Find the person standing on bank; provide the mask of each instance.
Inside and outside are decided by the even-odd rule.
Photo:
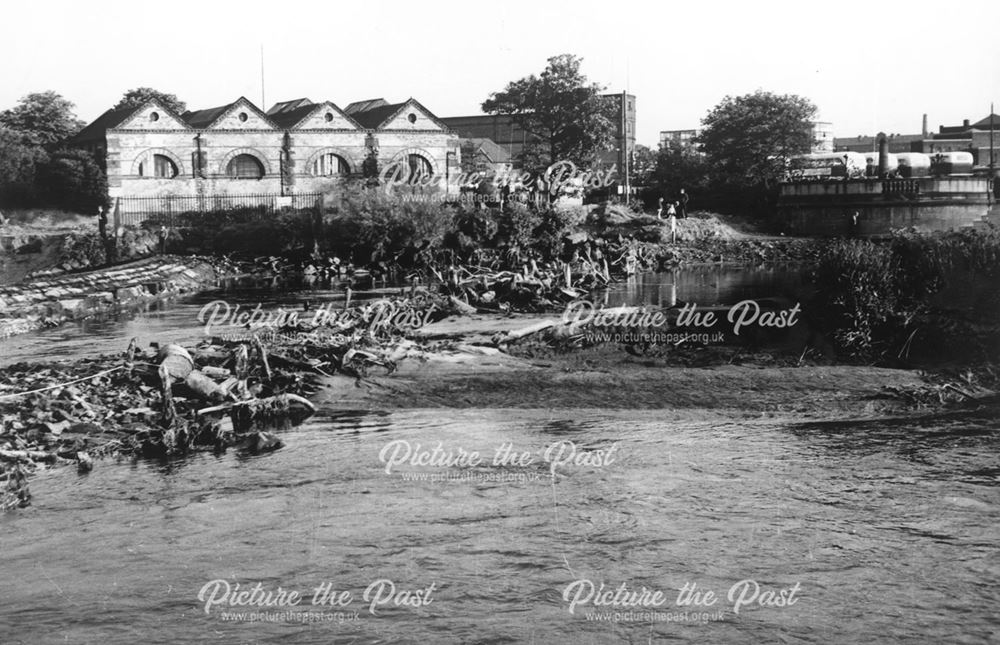
[[[671,243],[676,243],[676,233],[677,211],[675,206],[675,202],[670,202],[667,209],[667,214],[670,227],[671,239]]]
[[[678,200],[678,218],[683,219],[687,217],[687,208],[689,197],[684,188],[681,187]]]
[[[657,216],[658,219],[662,219],[664,203],[664,198],[661,196],[658,201],[658,205]]]

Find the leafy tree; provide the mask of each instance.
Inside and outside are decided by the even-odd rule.
[[[25,135],[32,144],[45,146],[52,145],[67,138],[82,129],[84,123],[76,118],[73,110],[74,104],[54,91],[29,93],[19,101],[18,105],[0,113],[0,125]]]
[[[96,214],[99,206],[108,207],[109,203],[107,178],[101,166],[91,153],[83,150],[67,150],[54,153],[48,163],[43,166],[39,175],[39,185],[54,205],[66,210],[84,214]]]
[[[0,127],[0,207],[23,207],[32,205],[35,201],[36,192],[35,187],[37,168],[47,162],[48,156],[44,149],[32,143],[29,137],[22,133]]]
[[[114,109],[139,106],[152,99],[157,99],[166,107],[178,114],[183,114],[186,110],[186,103],[178,99],[176,95],[165,93],[149,87],[139,87],[126,91],[118,103],[113,106]]]
[[[657,153],[648,147],[640,144],[636,144],[631,157],[630,166],[630,171],[634,184],[639,186],[647,184],[651,181],[652,177],[657,165]]]
[[[528,170],[540,170],[557,161],[569,160],[581,167],[591,163],[597,152],[610,146],[615,133],[614,116],[616,107],[599,94],[605,89],[597,84],[589,84],[580,70],[581,58],[568,54],[562,54],[548,59],[548,65],[540,76],[532,75],[509,83],[503,91],[492,93],[482,106],[485,113],[512,115],[516,123],[535,139],[521,161]]]
[[[697,139],[712,171],[717,184],[744,190],[768,190],[783,174],[786,160],[792,155],[809,152],[812,144],[811,122],[817,111],[816,106],[806,98],[795,95],[779,95],[759,90],[755,93],[737,97],[727,96],[702,120],[703,129]]]
[[[708,185],[709,165],[705,156],[692,147],[683,145],[675,142],[671,142],[659,148],[655,158],[655,165],[651,172],[650,183],[655,184],[662,194],[669,196],[678,193],[681,188],[692,190],[704,190]]]

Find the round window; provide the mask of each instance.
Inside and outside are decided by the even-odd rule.
[[[407,118],[410,123],[414,123],[417,121],[417,117],[415,113],[410,113]]]
[[[328,113],[325,114],[325,117],[324,117],[327,122],[330,122],[334,119],[333,114],[328,112]]]
[[[154,111],[154,112],[150,113],[149,117],[150,121],[154,122],[158,121],[159,117],[158,113]]]
[[[248,120],[248,116],[246,112],[241,112],[238,117],[241,122],[245,122]]]

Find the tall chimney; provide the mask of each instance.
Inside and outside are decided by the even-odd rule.
[[[878,157],[877,174],[879,178],[885,178],[888,173],[888,141],[885,133],[880,132],[877,136],[878,146]]]
[[[964,119],[963,122],[963,127],[964,127],[968,128],[970,125],[970,120],[968,119]]]
[[[925,113],[922,120],[922,138],[925,139],[928,137],[928,115]]]

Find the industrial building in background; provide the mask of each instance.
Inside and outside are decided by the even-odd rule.
[[[330,101],[314,102],[305,98],[277,103],[265,112],[244,97],[222,106],[177,114],[154,99],[137,106],[107,111],[67,142],[72,146],[89,150],[106,164],[110,197],[155,198],[220,196],[253,193],[286,196],[321,192],[343,178],[363,176],[366,159],[374,158],[380,169],[399,161],[422,175],[436,176],[459,172],[461,161],[459,138],[429,110],[413,98],[394,104],[380,98],[357,102],[342,109]]]
[[[991,111],[990,114],[974,123],[966,118],[961,125],[946,126],[940,125],[937,133],[929,133],[927,114],[923,115],[921,132],[913,134],[887,134],[889,153],[914,153],[933,154],[953,152],[967,152],[971,154],[977,167],[988,168],[991,163],[995,166],[1000,159],[1000,138],[997,133],[1000,128],[1000,116]],[[836,151],[866,153],[876,151],[878,147],[877,136],[859,135],[855,137],[839,137],[834,140]]]

